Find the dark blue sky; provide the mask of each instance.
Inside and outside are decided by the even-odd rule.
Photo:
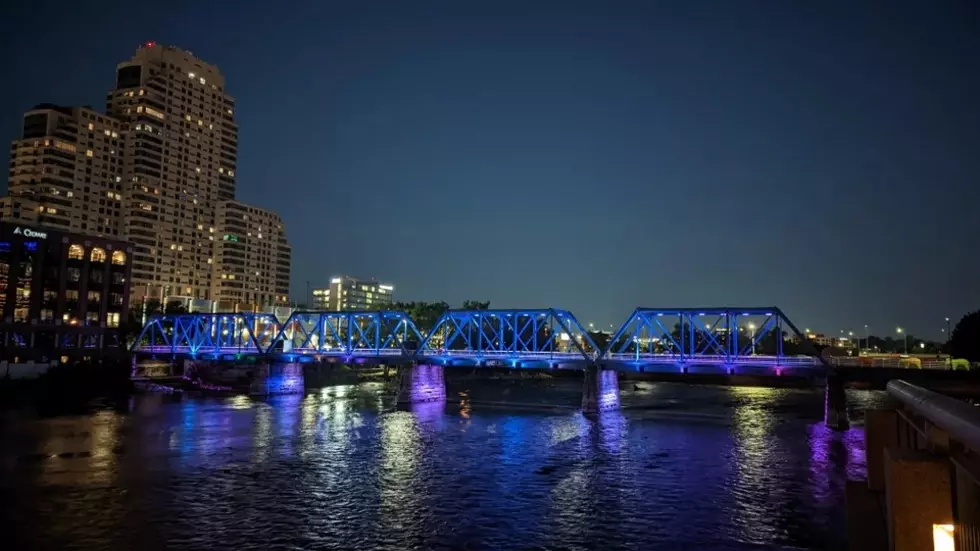
[[[976,2],[873,3],[833,2],[392,2],[170,2],[167,7],[114,0],[90,4],[34,0],[5,10],[0,21],[5,83],[0,92],[0,129],[7,140],[17,137],[22,111],[41,101],[102,106],[116,67],[147,39],[179,46],[220,67],[236,100],[240,135],[238,198],[281,212],[294,248],[293,295],[303,301],[306,280],[318,285],[341,273],[393,282],[398,300],[487,300],[500,307],[556,306],[573,310],[583,323],[619,324],[635,306],[780,305],[798,325],[835,333],[868,325],[884,334],[899,326],[938,339],[943,318],[980,307],[980,223],[977,218],[980,178],[980,18]]]

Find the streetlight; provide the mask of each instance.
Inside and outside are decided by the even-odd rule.
[[[949,317],[945,317],[946,329],[945,331],[946,335],[946,341],[948,345],[948,343],[951,337],[950,324],[950,319]]]
[[[748,327],[750,331],[750,337],[752,345],[752,352],[751,352],[754,356],[755,352],[755,339],[754,341],[756,327],[754,323],[750,322],[748,325]]]
[[[896,327],[896,331],[899,335],[904,334],[905,352],[906,355],[908,355],[908,336],[906,332],[905,334],[903,330],[901,327]]]

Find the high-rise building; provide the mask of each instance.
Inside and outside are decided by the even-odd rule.
[[[288,244],[281,218],[274,212],[232,200],[218,202],[215,238],[215,273],[211,295],[218,304],[218,310],[226,311],[238,308],[242,305],[285,306],[288,302],[291,250]]]
[[[332,277],[328,288],[313,289],[313,307],[318,310],[341,311],[362,311],[384,309],[393,303],[393,286],[380,283],[373,279],[369,280],[361,280],[348,276]]]
[[[0,217],[21,223],[96,236],[117,238],[121,235],[122,193],[121,173],[123,154],[122,147],[124,127],[120,121],[85,107],[64,107],[42,103],[25,113],[21,137],[12,143],[8,176],[8,196],[0,199]]]
[[[219,200],[234,198],[238,132],[234,117],[234,99],[226,93],[224,78],[217,68],[180,49],[149,42],[139,48],[131,60],[117,65],[115,88],[107,96],[107,107],[110,114],[128,124],[130,130],[125,136],[125,156],[122,179],[128,189],[124,206],[124,224],[127,237],[135,246],[133,277],[134,299],[146,292],[150,298],[162,299],[168,296],[184,296],[200,299],[211,299],[216,207]]]
[[[132,297],[134,305],[145,299],[165,301],[172,297],[261,306],[288,303],[290,251],[281,219],[275,213],[235,201],[238,133],[234,99],[226,93],[224,77],[218,69],[181,49],[149,42],[139,47],[132,59],[117,65],[115,86],[107,95],[107,116],[86,107],[60,107],[43,103],[25,114],[21,138],[12,142],[8,197],[0,199],[0,219],[94,236],[122,239],[132,243]],[[224,227],[240,210],[246,224],[233,230]],[[232,234],[243,239],[235,245],[221,239]]]

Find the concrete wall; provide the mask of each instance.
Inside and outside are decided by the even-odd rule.
[[[404,404],[446,400],[446,391],[443,367],[431,365],[400,366],[399,377],[398,404]]]
[[[256,366],[249,392],[252,395],[300,394],[304,393],[303,365],[299,363],[273,363],[271,364],[260,364]]]

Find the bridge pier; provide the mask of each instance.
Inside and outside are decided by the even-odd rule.
[[[611,370],[603,370],[595,365],[585,367],[582,400],[582,412],[587,415],[596,414],[603,410],[619,409],[619,391],[618,372]]]
[[[826,380],[825,397],[825,422],[828,427],[835,430],[847,430],[849,427],[849,423],[847,411],[846,396],[843,378],[837,373],[832,371],[827,374]]]
[[[443,367],[435,365],[410,365],[399,367],[399,380],[397,404],[406,404],[441,401],[446,399],[446,391]]]
[[[249,394],[263,396],[281,394],[304,394],[304,384],[303,365],[299,363],[269,363],[256,365],[254,369],[254,375],[250,384]]]

